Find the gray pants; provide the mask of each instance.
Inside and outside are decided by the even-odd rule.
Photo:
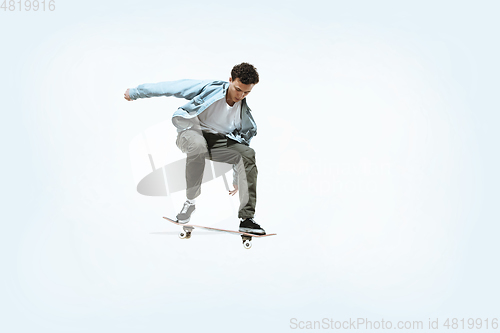
[[[188,199],[193,199],[199,196],[201,192],[201,186],[205,164],[205,159],[210,159],[214,161],[227,163],[235,165],[238,176],[238,184],[240,204],[238,215],[239,218],[254,218],[256,202],[257,169],[255,157],[255,151],[250,147],[232,140],[221,134],[214,134],[203,132],[196,130],[187,130],[178,134],[176,144],[182,152],[187,154],[186,163],[186,181],[187,185],[186,194]]]

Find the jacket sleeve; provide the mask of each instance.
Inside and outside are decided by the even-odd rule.
[[[139,98],[147,98],[161,96],[173,96],[179,98],[184,98],[189,100],[200,94],[204,87],[210,83],[210,80],[198,80],[184,79],[184,80],[160,82],[161,83],[150,83],[142,84],[135,88],[129,89],[129,95],[132,100],[135,100]]]

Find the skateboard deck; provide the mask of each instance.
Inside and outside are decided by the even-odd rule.
[[[166,220],[175,224],[183,227],[183,231],[178,234],[181,239],[188,239],[191,237],[191,233],[195,228],[199,228],[214,231],[223,232],[241,235],[243,241],[243,245],[246,249],[250,249],[252,245],[251,242],[253,236],[258,238],[272,236],[277,235],[274,233],[270,234],[260,235],[231,230],[216,228],[204,226],[195,225],[187,223],[186,224],[182,224],[172,219],[166,217],[162,217]]]

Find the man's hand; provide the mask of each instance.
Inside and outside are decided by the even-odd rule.
[[[229,195],[230,195],[234,196],[237,192],[238,190],[238,186],[237,184],[233,184],[234,188],[233,190],[229,191]]]
[[[129,101],[132,101],[131,97],[130,99],[129,92],[130,88],[129,88],[125,91],[124,96],[124,98]]]

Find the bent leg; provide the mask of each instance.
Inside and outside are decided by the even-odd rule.
[[[255,158],[255,152],[252,148],[229,139],[226,142],[224,138],[224,144],[215,144],[211,151],[211,159],[215,161],[229,163],[235,165],[238,176],[238,184],[240,204],[238,215],[241,218],[253,218],[255,212],[256,200],[257,170]]]
[[[240,191],[240,210],[238,214],[240,218],[252,218],[254,217],[257,198],[257,178],[258,172],[256,164],[255,151],[248,146],[236,142],[232,140],[228,140],[228,148],[237,152],[241,156],[241,160],[238,166],[238,184]]]
[[[201,186],[205,164],[205,159],[207,156],[207,143],[200,131],[192,130],[187,130],[179,133],[176,143],[178,147],[182,152],[187,154],[186,163],[186,182],[187,186],[186,193],[187,198],[191,200],[199,196],[201,192]]]

